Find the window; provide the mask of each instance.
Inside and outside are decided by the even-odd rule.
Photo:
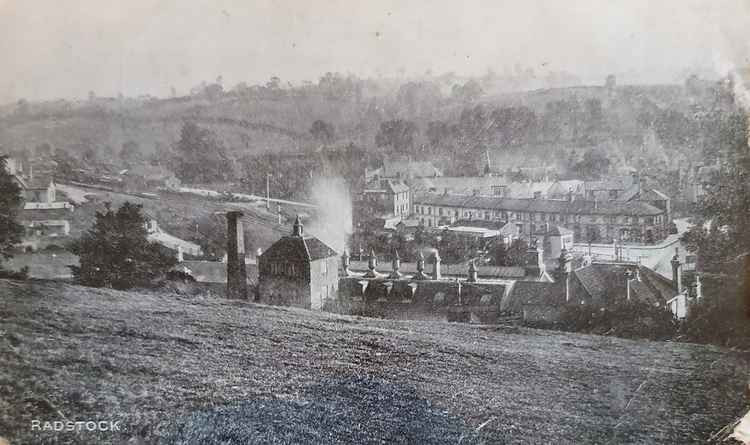
[[[443,210],[442,208],[438,208],[438,215],[441,216],[443,215]]]
[[[541,221],[546,221],[546,215],[545,213],[541,213],[540,215]]]
[[[617,199],[618,194],[617,190],[610,190],[609,193],[609,197],[612,201],[613,200]]]
[[[491,213],[488,211],[486,211],[485,214],[485,220],[490,220],[491,218]]]
[[[321,264],[321,270],[322,274],[327,275],[328,270],[327,265],[327,260],[323,260]]]
[[[428,207],[428,215],[431,215],[432,213],[432,207]]]

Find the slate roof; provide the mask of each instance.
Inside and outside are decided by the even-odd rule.
[[[399,181],[388,179],[383,179],[375,181],[375,179],[365,186],[365,192],[370,191],[384,191],[389,192],[394,194],[399,193],[407,192],[410,190],[408,186],[403,183]]]
[[[36,209],[22,209],[19,213],[19,219],[23,221],[59,220],[64,220],[72,217],[73,209],[72,207],[70,208]]]
[[[573,271],[574,276],[582,286],[589,299],[604,303],[611,303],[621,300],[627,296],[626,271],[638,269],[642,280],[635,279],[631,281],[631,298],[636,298],[645,302],[662,304],[675,295],[676,291],[670,281],[646,267],[627,263],[594,263],[586,267]]]
[[[521,312],[524,305],[560,306],[565,304],[565,290],[561,283],[549,282],[516,281],[511,288],[507,298],[503,302],[500,310],[514,312]]]
[[[413,201],[415,205],[427,205],[464,208],[519,212],[541,212],[548,213],[616,215],[651,216],[662,214],[663,211],[645,202],[639,201],[624,202],[612,201],[597,202],[582,200],[569,201],[565,200],[523,199],[477,196],[461,196],[446,194],[436,194],[426,193],[415,196]]]
[[[633,182],[633,178],[630,176],[623,176],[619,177],[611,177],[596,181],[585,181],[584,186],[585,190],[590,191],[622,190],[627,189]]]
[[[504,187],[508,185],[508,181],[502,177],[485,176],[481,177],[444,177],[430,177],[417,179],[413,181],[412,186],[415,190],[419,190],[423,192],[428,192],[432,191],[441,193],[447,188],[449,192],[461,195],[472,195],[475,190],[479,190],[481,194],[492,194],[492,187]]]
[[[383,163],[382,176],[387,177],[396,177],[400,175],[402,177],[427,177],[442,176],[442,172],[435,167],[429,161],[415,161],[411,162],[405,161],[399,161],[385,160]]]
[[[313,261],[338,255],[335,251],[317,238],[310,236],[301,237],[295,236],[284,236],[268,248],[261,256],[264,260],[277,259],[288,260],[303,259],[309,261]]]
[[[669,200],[670,198],[665,194],[657,190],[653,189],[649,189],[641,194],[640,199],[646,201]]]

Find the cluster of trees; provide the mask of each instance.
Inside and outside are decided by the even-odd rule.
[[[12,257],[14,246],[21,242],[21,238],[24,232],[23,226],[17,222],[17,217],[18,213],[22,207],[23,202],[20,188],[7,171],[7,157],[0,155],[0,278],[22,278],[26,273],[22,271],[20,276],[12,272],[5,270],[2,266],[2,260],[6,260]]]
[[[141,206],[126,202],[118,209],[113,211],[108,204],[103,212],[97,212],[94,224],[81,238],[72,243],[71,251],[79,256],[79,266],[70,266],[74,276],[79,283],[87,286],[120,289],[127,289],[135,287],[149,287],[159,278],[164,276],[177,263],[174,255],[162,246],[148,241],[147,236],[146,221],[141,211]]]
[[[186,182],[195,183],[207,183],[225,181],[231,178],[233,173],[232,163],[222,142],[213,131],[199,126],[193,122],[187,121],[182,126],[179,139],[174,148],[174,170],[177,177]]]

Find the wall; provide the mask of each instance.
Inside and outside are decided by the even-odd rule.
[[[311,309],[311,288],[309,283],[302,279],[295,279],[279,276],[265,276],[261,275],[258,286],[258,302],[265,304],[299,307],[307,309]]]
[[[339,258],[337,256],[327,258],[314,261],[310,263],[310,309],[317,310],[321,310],[327,299],[336,299],[338,294],[339,284],[338,272],[339,268]]]

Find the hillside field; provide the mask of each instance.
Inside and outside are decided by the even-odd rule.
[[[713,434],[742,415],[749,407],[745,396],[750,358],[747,354],[708,346],[627,340],[511,327],[366,319],[206,297],[152,292],[124,292],[80,287],[52,281],[0,282],[0,435],[15,443],[225,443],[421,443],[425,444],[534,443],[576,444],[629,443],[672,444],[707,443]],[[120,420],[123,430],[116,433],[31,432],[31,420]]]

